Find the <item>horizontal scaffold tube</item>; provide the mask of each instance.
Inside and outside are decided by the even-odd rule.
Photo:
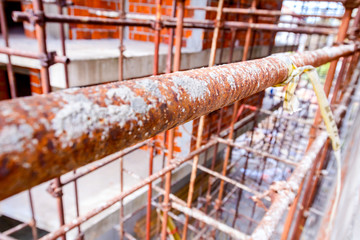
[[[15,22],[24,21],[28,21],[28,22],[44,20],[45,22],[62,23],[68,23],[91,24],[102,25],[125,26],[140,26],[150,28],[154,28],[156,22],[152,19],[134,19],[128,18],[118,19],[104,18],[98,17],[76,16],[53,14],[46,14],[42,17],[26,12],[13,11],[13,19]],[[337,32],[332,29],[321,27],[301,27],[303,26],[289,27],[279,26],[274,24],[258,23],[252,23],[233,21],[225,21],[221,28],[226,29],[232,29],[245,30],[249,28],[256,30],[262,30],[276,32],[286,32],[301,33],[327,35],[334,34]],[[208,20],[184,19],[184,28],[214,29],[216,25],[214,21]],[[176,28],[176,18],[167,17],[160,21],[162,27],[169,28]]]
[[[91,87],[70,89],[49,94],[4,101],[0,102],[0,200],[103,157],[121,150],[136,143],[152,137],[159,133],[194,119],[280,83],[288,77],[288,64],[278,56],[272,56],[261,59],[187,71]],[[355,43],[303,53],[288,55],[297,66],[311,65],[316,67],[343,56],[349,55],[357,50]]]

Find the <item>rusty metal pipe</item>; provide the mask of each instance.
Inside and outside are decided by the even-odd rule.
[[[324,145],[328,136],[326,132],[322,132],[316,139],[307,153],[304,157],[299,163],[299,165],[294,171],[288,181],[282,182],[283,186],[278,188],[274,190],[274,199],[269,209],[261,221],[252,234],[252,239],[269,239],[274,230],[282,216],[283,212],[285,212],[289,205],[295,198],[296,194],[298,194],[299,187],[302,183],[302,181],[306,174],[309,170],[313,162]]]
[[[9,83],[11,98],[13,98],[17,97],[16,86],[15,78],[12,66],[11,55],[9,54],[7,54],[7,59],[8,61],[6,65]],[[4,6],[4,0],[0,0],[0,19],[1,33],[2,33],[5,44],[5,47],[9,47],[9,42],[8,29],[5,15]]]
[[[120,201],[119,214],[119,236],[120,240],[122,240],[124,236],[124,207],[123,198],[120,198],[119,201]],[[120,158],[120,194],[122,194],[124,190],[124,171],[123,164],[124,158]]]
[[[154,35],[155,33],[154,42],[154,60],[153,71],[153,75],[158,75],[159,56],[159,49],[160,39],[161,21],[161,7],[162,1],[160,0],[156,0],[156,13],[155,26],[155,30]]]
[[[182,46],[183,28],[184,15],[185,1],[183,0],[176,0],[178,4],[177,13],[177,25],[175,33],[176,33],[175,46],[174,64],[173,69],[175,71],[180,71],[181,65],[181,50]],[[167,234],[167,218],[168,220],[167,212],[170,210],[169,203],[170,198],[169,197],[171,186],[171,170],[165,174],[165,189],[166,191],[164,195],[163,204],[163,214],[161,230],[161,240],[166,240]],[[168,131],[168,151],[167,155],[166,164],[168,167],[171,163],[171,159],[173,158],[174,147],[175,129],[173,128]]]
[[[45,55],[39,53],[35,53],[21,50],[14,49],[7,47],[0,47],[0,53],[14,56],[24,57],[34,59],[43,60]],[[70,62],[70,59],[64,56],[59,56],[54,52],[49,55],[54,57],[53,58],[54,63],[58,63],[67,64]]]
[[[109,200],[104,204],[99,207],[95,208],[84,215],[77,218],[72,221],[61,227],[55,231],[47,235],[42,237],[41,240],[46,240],[55,239],[60,236],[64,233],[80,225],[103,211],[108,208],[112,206],[116,203],[122,200],[126,197],[159,178],[165,175],[169,172],[174,170],[182,164],[191,159],[196,155],[201,153],[215,144],[215,140],[211,140],[206,144],[201,149],[191,152],[188,156],[180,158],[176,158],[169,164],[164,168],[157,172],[146,178],[141,182],[137,184],[131,188],[126,190],[121,190],[121,193],[115,197]],[[123,164],[120,161],[120,166]]]
[[[277,161],[282,162],[288,165],[296,166],[298,165],[297,163],[290,160],[284,159],[286,158],[279,157],[270,153],[255,149],[255,148],[244,145],[241,145],[237,144],[232,140],[226,140],[221,138],[215,137],[214,138],[220,143],[225,144],[236,148],[243,149],[247,151],[263,157],[270,158],[272,158]]]
[[[197,219],[226,233],[232,236],[237,237],[237,239],[244,239],[247,235],[240,232],[241,231],[235,230],[225,224],[214,219],[207,215],[201,211],[195,208],[187,207],[185,202],[183,200],[171,193],[170,192],[169,196],[172,201],[170,206],[177,210],[183,212],[184,214],[192,216],[192,217]],[[144,180],[138,175],[128,170],[125,171],[128,173],[132,176],[137,179]],[[155,185],[154,189],[160,193],[163,194],[167,191]],[[231,195],[231,194],[227,196],[228,197],[232,196]],[[161,206],[158,207],[162,208]]]
[[[256,93],[281,82],[288,76],[288,66],[276,56],[271,56],[266,58],[244,62],[168,74],[130,81],[118,82],[90,87],[66,90],[40,96],[35,96],[4,101],[0,102],[0,171],[0,200],[79,167],[154,136],[159,133],[174,127]],[[292,60],[297,66],[312,65],[316,67],[334,59],[351,54],[356,50],[355,45],[350,44],[291,55]]]
[[[152,182],[148,184],[147,203],[146,222],[146,239],[149,240],[151,239],[151,210],[152,192]],[[154,141],[151,141],[150,145],[151,143],[149,154],[149,169],[148,173],[150,177],[153,173],[153,169],[154,151]]]
[[[351,81],[352,77],[357,65],[359,58],[360,55],[359,52],[356,52],[351,58],[350,65],[346,75],[345,81],[343,86],[341,86],[341,90],[340,101],[341,101],[345,92],[346,87],[348,87]]]
[[[209,60],[209,67],[214,66],[216,57],[217,43],[221,24],[222,16],[222,11],[224,4],[224,0],[220,0],[218,4],[216,19],[215,21],[216,25],[213,36],[212,41]],[[199,162],[199,154],[194,157],[192,168],[187,199],[187,208],[191,208],[193,197],[194,187],[196,178],[198,162]],[[204,129],[206,114],[200,117],[198,129],[197,134],[196,145],[196,149],[199,149],[201,147],[203,131]],[[185,219],[182,236],[182,240],[187,239],[187,227],[189,220],[189,216],[185,213]],[[221,58],[220,61],[221,63]]]
[[[64,24],[62,23],[60,23],[60,35],[61,45],[62,55],[65,56],[66,56],[66,52],[65,37],[65,33]],[[64,65],[65,84],[65,88],[67,88],[69,87],[69,83],[68,68],[67,62],[65,62]],[[57,6],[58,14],[63,14],[63,5],[64,1],[62,0],[57,0]]]
[[[15,226],[1,233],[4,235],[9,236],[29,226],[29,223],[22,223],[20,224]]]
[[[174,39],[174,30],[172,27],[169,31],[169,37],[170,35],[168,46],[167,58],[166,63],[166,73],[171,73],[172,66],[172,62]],[[176,17],[176,1],[173,1],[171,16],[174,17]]]
[[[352,9],[346,9],[344,16],[337,35],[337,41],[342,43],[345,39],[347,30],[348,30],[350,20],[351,20]],[[332,84],[335,74],[338,62],[338,59],[334,59],[330,64],[330,66],[325,80],[324,89],[326,96],[328,96],[330,92]],[[320,124],[321,120],[320,112],[319,108],[316,113],[316,115],[314,119],[314,124],[315,126],[319,124]],[[310,130],[310,136],[314,136],[316,132],[316,129],[312,128]],[[313,139],[310,139],[308,145],[308,149],[312,143]]]
[[[102,25],[125,26],[135,26],[146,27],[153,28],[154,20],[144,20],[138,21],[140,20],[126,18],[118,19],[113,19],[96,17],[76,16],[67,15],[53,14],[43,14],[43,21],[47,22],[62,23],[77,23],[97,25]],[[34,22],[39,22],[41,18],[37,15],[33,13],[25,12],[15,11],[12,13],[12,17],[15,22],[23,21]]]
[[[244,184],[240,183],[237,181],[232,179],[232,178],[225,176],[224,176],[217,172],[209,169],[200,165],[198,165],[197,168],[202,171],[207,173],[207,174],[211,175],[216,178],[220,179],[226,182],[231,184],[240,189],[242,189],[254,195],[259,195],[262,193],[252,189]],[[193,165],[195,164],[191,164],[189,161],[189,165]],[[266,200],[270,200],[269,198]]]
[[[160,0],[156,0],[156,17],[155,24],[154,51],[153,72],[153,76],[158,75],[159,59],[160,32],[161,28],[160,26],[161,16],[161,7],[162,1]],[[151,210],[152,188],[152,183],[149,183],[148,188],[147,204],[146,225],[146,239],[149,240],[151,239]],[[154,139],[152,139],[150,148],[149,153],[150,153],[149,164],[149,176],[151,176],[153,172],[153,168],[154,146]]]
[[[40,54],[46,56],[48,55],[46,41],[46,34],[45,27],[46,29],[46,24],[44,23],[40,24],[38,22],[35,26],[36,37],[37,39],[39,51]],[[40,71],[41,81],[42,93],[47,93],[51,92],[51,90],[49,72],[48,66],[41,66]],[[35,12],[39,14],[43,14],[44,13],[44,9],[43,5],[42,0],[34,0],[33,3],[33,7]]]
[[[123,80],[123,56],[124,50],[125,50],[123,41],[124,39],[124,28],[125,27],[121,26],[118,28],[119,34],[119,49],[118,75],[118,80],[121,81]],[[119,0],[119,11],[120,19],[122,19],[125,17],[124,4],[124,0]]]
[[[294,230],[292,237],[292,239],[299,239],[301,235],[302,231],[297,228],[303,228],[306,220],[307,219],[304,215],[305,213],[310,207],[312,203],[315,196],[315,192],[319,178],[318,174],[323,168],[325,163],[326,157],[330,143],[330,142],[329,138],[327,140],[320,155],[315,161],[311,170],[310,171],[309,176],[310,176],[308,181],[306,184],[304,194],[305,198],[302,199],[301,207],[298,212],[297,217],[295,221],[295,225],[293,226],[297,226]]]
[[[63,192],[61,186],[61,182],[60,177],[56,177],[58,178],[55,178],[55,184],[56,188],[60,191],[57,194],[56,198],[57,204],[57,209],[59,220],[60,226],[63,226],[65,223],[64,208],[63,197],[62,199]],[[60,236],[62,240],[66,240],[66,233],[65,233],[61,236]]]
[[[154,20],[134,19],[127,18],[123,19],[110,19],[95,17],[73,16],[54,14],[47,14],[43,16],[45,22],[68,23],[90,24],[95,25],[129,26],[135,26],[153,28],[155,24]],[[260,23],[254,23],[250,24],[246,22],[228,21],[224,21],[222,29],[246,29],[250,27],[255,30],[260,30],[280,32],[288,32],[299,33],[328,35],[337,33],[333,29],[316,27],[283,27],[272,24]],[[214,21],[208,20],[185,19],[183,26],[185,28],[190,28],[213,29],[216,27]],[[13,14],[14,21],[38,21],[39,17],[30,15],[27,13],[14,11]],[[162,26],[166,28],[177,28],[177,19],[169,17],[161,21]]]
[[[247,59],[248,52],[250,45],[250,41],[252,37],[253,33],[253,32],[250,26],[254,23],[254,16],[250,16],[249,21],[248,19],[249,27],[248,26],[247,30],[245,38],[245,42],[243,52],[242,61],[246,61],[248,58]],[[254,11],[256,10],[257,0],[253,0],[251,4],[250,10]]]

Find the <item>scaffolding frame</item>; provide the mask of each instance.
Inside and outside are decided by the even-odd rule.
[[[218,7],[186,7],[183,0],[174,1],[172,17],[161,17],[161,0],[156,1],[157,9],[155,19],[137,19],[127,18],[124,9],[124,1],[119,1],[120,10],[118,19],[109,19],[90,17],[67,16],[62,14],[62,9],[70,6],[63,1],[55,1],[59,14],[45,15],[42,0],[33,0],[34,12],[13,12],[13,19],[17,21],[26,21],[35,24],[40,53],[25,52],[10,48],[3,2],[0,1],[0,20],[6,47],[0,47],[0,52],[8,56],[7,69],[12,98],[16,98],[16,89],[11,60],[11,56],[20,56],[41,60],[41,77],[43,93],[49,94],[40,99],[61,109],[57,102],[64,100],[61,93],[50,94],[49,67],[56,63],[64,64],[66,86],[69,87],[64,28],[63,24],[74,23],[120,26],[119,50],[119,81],[123,81],[123,28],[129,26],[140,26],[153,29],[155,33],[153,78],[119,82],[111,86],[103,85],[77,90],[68,90],[66,94],[82,94],[89,97],[91,92],[108,92],[115,87],[127,87],[138,96],[145,93],[135,89],[135,83],[148,80],[156,82],[161,86],[161,96],[174,96],[174,91],[168,88],[174,86],[173,79],[189,77],[200,80],[206,77],[212,79],[214,91],[203,99],[192,102],[188,100],[180,103],[187,115],[167,123],[163,121],[160,129],[158,119],[164,118],[164,114],[159,114],[152,117],[139,132],[144,134],[139,138],[126,138],[126,143],[111,142],[109,150],[99,154],[103,157],[100,164],[81,172],[73,168],[74,174],[70,179],[60,180],[60,173],[48,173],[46,177],[34,179],[25,186],[24,182],[16,183],[13,177],[2,179],[0,185],[7,190],[1,193],[2,199],[34,186],[49,179],[55,178],[49,187],[49,192],[57,199],[60,225],[59,229],[40,239],[66,239],[66,232],[78,227],[78,238],[82,238],[81,224],[115,204],[120,202],[120,223],[119,230],[120,238],[136,239],[132,235],[124,230],[123,222],[132,216],[124,216],[123,207],[123,199],[143,187],[148,187],[148,194],[146,218],[146,239],[151,239],[151,214],[153,205],[162,211],[160,237],[165,240],[169,234],[168,223],[169,216],[183,226],[182,238],[186,240],[188,227],[195,235],[195,239],[214,237],[221,232],[238,239],[269,239],[274,232],[284,213],[290,205],[281,239],[287,239],[297,212],[293,233],[293,237],[299,237],[306,219],[304,212],[309,209],[316,193],[317,183],[320,178],[316,173],[324,167],[329,144],[326,134],[320,124],[321,120],[318,110],[315,115],[302,118],[288,117],[281,112],[280,116],[275,116],[271,111],[260,106],[251,106],[240,101],[283,81],[288,75],[287,66],[276,56],[250,61],[254,44],[254,35],[262,31],[270,31],[274,36],[278,32],[294,33],[299,38],[300,34],[327,36],[336,33],[338,46],[290,55],[291,59],[298,67],[308,65],[318,67],[326,63],[331,62],[326,78],[324,88],[328,96],[333,85],[332,101],[337,119],[341,121],[358,82],[357,77],[353,77],[359,57],[357,42],[343,44],[346,38],[356,40],[359,20],[359,13],[353,20],[352,35],[347,35],[353,9],[357,7],[344,0],[345,12],[343,16],[330,16],[326,14],[287,14],[299,19],[298,26],[282,27],[276,24],[255,23],[256,16],[279,17],[283,15],[282,11],[257,9],[257,1],[254,0],[249,8],[224,8],[224,1],[219,1]],[[160,33],[161,28],[170,28],[170,41],[167,62],[167,73],[180,71],[181,49],[181,41],[184,28],[198,28],[214,30],[209,65],[214,67],[219,35],[224,39],[224,31],[232,31],[230,64],[237,31],[246,31],[242,62],[235,64],[158,76]],[[297,162],[267,152],[272,146],[268,144],[268,150],[264,152],[251,145],[258,118],[260,114],[265,114],[267,119],[275,117],[276,121],[285,120],[287,125],[291,123],[304,126],[310,131],[307,148],[297,150],[303,154],[302,160]],[[80,215],[76,180],[116,160],[120,160],[121,182],[121,191],[119,195],[90,212]],[[245,174],[239,179],[233,179],[228,175],[231,170],[239,168],[236,162],[231,162],[231,153],[233,148],[240,148],[246,151],[246,163],[252,154],[260,156],[265,164],[259,166],[263,176],[268,158],[294,167],[292,174],[286,181],[278,181],[268,186],[268,190],[261,189],[263,178],[260,176],[259,189],[254,189],[244,184]],[[174,157],[174,127],[200,116],[195,150],[185,157]],[[149,164],[149,177],[143,178],[123,167],[123,157],[128,154],[147,145],[150,153]],[[171,173],[186,162],[192,166],[187,201],[182,200],[171,192]],[[77,218],[69,223],[65,223],[62,187],[73,181],[75,188]],[[62,57],[47,51],[45,27],[47,22],[60,23]],[[15,99],[1,104],[0,122],[5,118],[10,119],[3,128],[17,123],[16,119],[32,120],[21,115],[16,109],[20,109],[22,100]],[[204,209],[200,210],[194,206],[194,186],[199,170],[209,174]],[[206,114],[219,109],[217,135],[202,140]],[[160,143],[165,165],[160,171],[153,173],[153,159],[156,149],[154,136],[159,133],[167,136],[167,142]],[[312,17],[342,19],[342,23],[337,30],[323,25],[310,25],[301,21],[305,17]],[[216,89],[226,89],[222,85],[231,74],[240,88],[232,91],[233,97],[220,100],[216,98]],[[11,239],[11,234],[27,226],[32,226],[34,240],[38,239],[36,228],[36,220],[32,202],[31,190],[28,190],[33,221],[15,227],[1,234],[3,239]],[[254,122],[249,146],[235,144],[236,131],[249,122]],[[217,12],[216,19],[202,21],[184,18],[185,9]],[[234,195],[237,190],[238,194],[235,213],[232,226],[227,225],[222,218],[222,214],[227,212],[224,206]],[[253,195],[252,217],[248,217],[237,211],[244,191]],[[234,103],[231,125],[225,130],[221,129],[223,111],[223,107]],[[45,111],[38,110],[39,98],[35,96],[26,99],[31,111],[36,113],[36,118],[44,117]],[[123,190],[123,172],[141,180],[139,184],[127,190]],[[215,170],[219,144],[226,144],[225,155],[220,172]],[[214,148],[211,166],[207,167],[199,164],[199,155],[209,151]],[[230,21],[224,20],[223,14],[250,14],[247,22]],[[239,215],[249,220],[248,230],[243,232],[234,227]],[[254,219],[256,208],[268,208],[260,222]],[[27,162],[24,152],[11,152],[12,157]],[[198,107],[196,114],[192,113],[192,104],[207,103],[207,107]],[[185,215],[185,220],[179,219],[172,209],[181,212]],[[0,162],[5,162],[9,155],[5,153],[0,155]],[[60,148],[63,154],[62,159],[69,158],[71,154]],[[169,109],[168,114],[179,114],[179,109]],[[123,107],[130,104],[121,100],[115,103]],[[233,191],[225,192],[228,184],[236,187]],[[248,233],[253,222],[258,223],[252,233]],[[334,79],[338,64],[341,64],[339,76]],[[128,135],[132,130],[123,128],[121,134]],[[160,187],[153,183],[160,178],[163,183]],[[210,191],[214,184],[219,183],[214,194]],[[82,163],[76,167],[84,166],[84,159],[79,158],[75,160]],[[172,60],[172,49],[175,35],[175,52]],[[245,110],[250,110],[251,114],[241,118]],[[5,112],[11,112],[16,118],[8,118]],[[304,208],[297,210],[297,206],[300,199]],[[85,160],[88,162],[98,160],[95,156]],[[302,132],[299,137],[306,139],[307,132]],[[191,96],[183,91],[181,96],[190,98]],[[195,232],[198,226],[204,227],[203,231]],[[274,40],[269,47],[269,53],[273,50]],[[301,193],[305,193],[309,198],[301,198]],[[21,169],[14,176],[25,173]],[[96,142],[106,142],[97,137]],[[272,72],[272,77],[263,73]],[[47,159],[55,157],[49,153]],[[270,143],[275,138],[271,134]],[[271,202],[270,206],[266,207],[266,202]],[[157,191],[155,198],[152,190]],[[35,163],[30,169],[36,169]],[[286,146],[283,141],[279,146]],[[205,229],[212,229],[207,234]],[[169,101],[176,102],[175,97]],[[178,14],[175,19],[175,8]],[[64,169],[60,161],[59,167]],[[227,90],[231,90],[230,83]]]

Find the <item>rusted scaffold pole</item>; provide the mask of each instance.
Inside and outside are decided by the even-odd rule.
[[[153,28],[153,20],[135,19],[126,18],[122,19],[113,19],[94,17],[75,16],[54,14],[47,14],[42,18],[36,15],[34,16],[26,12],[18,12],[17,11],[13,12],[13,21],[24,21],[33,22],[31,21],[43,22],[72,23],[101,25],[122,26],[136,26],[140,27]],[[281,31],[297,33],[316,34],[328,35],[336,33],[333,29],[316,27],[300,27],[295,28],[291,27],[284,27],[272,24],[260,23],[256,23],[250,24],[246,22],[224,21],[223,26],[224,29],[243,29],[245,30],[250,27],[254,30],[258,30],[273,31],[277,32]],[[206,20],[184,19],[183,24],[183,28],[189,28],[212,29],[216,28],[214,22],[210,20]],[[161,21],[163,28],[177,28],[177,18],[167,18]]]
[[[66,52],[65,37],[65,32],[64,25],[63,23],[59,23],[60,25],[60,35],[61,47],[62,55],[65,56],[66,56]],[[65,0],[57,0],[57,6],[58,14],[63,14],[63,7],[67,6]],[[68,66],[68,64],[66,61],[64,64],[65,86],[65,88],[68,88],[69,86]]]
[[[341,43],[344,41],[347,36],[347,32],[351,18],[352,12],[356,5],[351,4],[349,3],[353,1],[345,1],[349,4],[344,3],[345,8],[345,12],[342,18],[342,21],[340,26],[339,27],[337,36],[336,41],[337,43]],[[336,59],[330,63],[330,65],[326,78],[324,86],[324,90],[327,97],[329,95],[335,74],[336,69],[339,59]],[[318,125],[321,121],[320,111],[318,108],[314,121],[314,126]],[[310,132],[310,137],[308,145],[308,149],[312,143],[313,139],[312,137],[316,135],[316,129],[312,128]]]
[[[210,67],[214,66],[216,57],[217,45],[218,38],[220,30],[222,17],[222,11],[224,4],[224,0],[220,0],[218,4],[217,12],[215,22],[215,29],[213,35],[211,49],[210,51],[209,64],[208,66]],[[196,155],[193,160],[192,169],[190,177],[189,187],[187,199],[187,207],[190,208],[193,200],[193,195],[195,183],[197,172],[197,168],[199,160],[199,155]],[[202,139],[205,122],[206,115],[200,116],[199,123],[197,132],[196,145],[196,149],[200,148],[202,143]],[[189,216],[185,213],[185,219],[182,236],[183,240],[187,239],[187,228],[189,220]]]
[[[46,43],[46,33],[45,29],[46,23],[42,22],[43,23],[35,23],[35,26],[36,36],[38,44],[39,52],[42,56],[43,59],[42,64],[40,70],[41,80],[42,92],[46,94],[50,92],[51,91],[50,86],[49,78],[48,59],[48,55]],[[43,5],[42,0],[34,0],[33,3],[33,7],[36,14],[40,15],[44,15],[44,9]]]
[[[229,134],[228,136],[228,140],[232,140],[234,136],[234,124],[236,123],[237,119],[237,115],[240,103],[240,101],[236,101],[233,107],[233,111]],[[246,33],[242,59],[243,62],[247,60],[248,50],[249,52],[250,43],[252,36],[252,29],[248,28]],[[220,207],[221,209],[225,181],[221,180],[217,199],[216,200],[215,209],[217,209],[216,218],[220,213]],[[227,169],[230,158],[231,152],[231,147],[229,144],[226,148],[225,152],[225,156],[222,169],[222,175],[226,177],[227,171]],[[250,7],[253,11],[256,8],[257,0],[253,0]],[[252,24],[254,22],[254,18],[255,17],[251,16],[248,21],[249,24]]]
[[[333,91],[331,102],[331,104],[334,104],[338,103],[341,99],[341,95],[343,91],[344,93],[344,86],[346,86],[351,79],[353,72],[357,65],[357,61],[355,62],[352,60],[356,60],[356,54],[353,55],[343,59],[340,70],[337,77],[336,84]],[[357,38],[356,33],[359,29],[360,19],[360,7],[357,7],[357,12],[355,17],[353,20],[352,27],[351,25],[350,30],[349,32],[347,28],[348,38],[351,39],[355,39]],[[352,6],[350,7],[354,7],[356,6]]]
[[[183,27],[185,0],[174,0],[177,1],[177,25],[175,35],[176,35],[175,42],[175,50],[173,70],[175,72],[180,70],[181,64],[181,51],[182,45]],[[161,231],[161,240],[166,240],[167,232],[168,212],[170,209],[169,201],[170,199],[169,195],[171,190],[171,171],[166,173],[165,178],[165,188],[164,199],[162,204],[163,210],[162,224]],[[166,162],[166,166],[170,166],[174,153],[174,145],[175,129],[171,128],[168,132],[168,149]]]
[[[124,74],[123,63],[125,47],[124,44],[124,26],[119,26],[118,28],[119,34],[118,39],[119,37],[119,48],[118,69],[118,81],[123,81],[124,79]],[[124,237],[125,232],[124,229],[124,208],[123,199],[120,200],[119,215],[119,229],[118,233],[119,235],[119,239],[122,240]],[[123,192],[124,188],[123,166],[123,161],[125,160],[121,157],[119,160],[120,169],[120,192]],[[126,16],[124,8],[125,8],[125,4],[124,0],[119,0],[119,18],[122,19]]]
[[[124,39],[124,26],[119,26],[118,30],[119,32],[119,54],[118,73],[118,80],[121,81],[123,80],[123,54],[125,49],[123,41]],[[124,4],[125,6],[124,0],[119,0],[119,18],[121,19],[125,18],[125,17]]]
[[[40,23],[35,23],[35,28],[39,51],[40,55],[42,56],[41,63],[40,73],[42,90],[43,94],[47,94],[51,91],[49,75],[49,56],[47,51],[46,34],[46,22]],[[61,182],[59,175],[58,177],[54,179],[56,188],[60,189],[55,196],[57,200],[57,205],[59,216],[59,220],[61,226],[65,224],[64,211],[62,195]],[[44,8],[42,0],[33,0],[33,7],[36,14],[40,15],[44,15]],[[64,240],[67,238],[65,234],[60,237]]]
[[[11,98],[13,98],[17,97],[16,88],[15,78],[12,66],[11,58],[11,54],[7,54],[7,63],[6,65],[9,83]],[[4,6],[4,0],[0,0],[0,14],[1,32],[5,43],[5,47],[9,48],[9,40],[7,24],[5,15]]]
[[[166,64],[166,68],[165,72],[167,73],[171,73],[172,72],[173,56],[174,36],[175,32],[174,33],[174,28],[170,28],[172,29],[169,29],[169,40],[167,54]],[[163,139],[161,143],[161,147],[163,148],[161,152],[162,168],[166,167],[165,166],[165,164],[166,156],[165,151],[168,140],[167,139],[169,131],[164,131],[162,134]],[[158,234],[161,230],[161,220],[162,216],[159,214],[157,214],[156,227],[157,225],[156,233]],[[177,1],[173,0],[171,16],[175,18],[176,17],[176,13]],[[163,176],[161,183],[163,187],[165,184],[165,179]],[[159,202],[163,202],[162,196],[159,197]]]
[[[158,75],[159,59],[160,32],[161,28],[160,24],[161,18],[161,10],[162,0],[156,0],[156,11],[155,26],[155,30],[154,35],[155,33],[154,42],[154,57],[153,74],[154,76]],[[149,183],[147,197],[147,203],[146,224],[146,239],[149,240],[151,239],[151,209],[152,203],[151,205],[152,197],[152,183]],[[155,139],[153,138],[150,144],[149,157],[149,175],[150,177],[153,173],[153,164],[154,152],[155,142],[154,144]]]
[[[288,65],[277,56],[271,56],[266,58],[214,67],[173,73],[130,81],[119,82],[78,89],[71,89],[40,96],[34,96],[23,99],[8,100],[0,102],[0,163],[3,170],[0,176],[0,200],[16,193],[108,155],[139,142],[152,137],[159,133],[233,103],[281,82],[288,76]],[[351,55],[357,50],[356,44],[349,44],[290,55],[293,62],[298,66],[311,65],[316,67],[340,57]]]
[[[33,59],[44,60],[43,54],[41,53],[35,53],[27,51],[20,50],[14,49],[7,47],[0,47],[0,53],[9,55],[22,57],[29,58]],[[55,53],[57,52],[49,52],[49,60],[51,64],[54,63],[68,64],[70,61],[67,57],[63,56],[59,56]]]

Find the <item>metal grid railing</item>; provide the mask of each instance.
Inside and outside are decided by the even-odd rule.
[[[1,0],[1,23],[5,45],[0,51],[8,56],[7,70],[12,97],[16,97],[16,89],[10,56],[20,56],[39,59],[42,63],[41,72],[43,93],[50,93],[49,68],[54,63],[63,63],[68,87],[67,59],[63,24],[76,23],[120,26],[119,81],[123,80],[123,29],[128,26],[141,26],[153,29],[155,33],[154,74],[158,76],[160,32],[161,28],[175,29],[170,36],[167,72],[176,71],[180,70],[182,32],[184,28],[200,28],[214,30],[209,67],[215,66],[219,38],[224,38],[226,30],[232,33],[230,50],[232,54],[238,30],[246,32],[241,63],[200,70],[184,72],[61,92],[0,103],[1,136],[10,137],[4,133],[13,126],[31,126],[31,134],[24,135],[25,129],[18,127],[8,135],[23,136],[13,143],[1,138],[2,151],[0,157],[3,168],[12,174],[5,173],[0,177],[1,199],[5,198],[55,177],[48,190],[57,199],[60,228],[40,238],[45,239],[65,238],[69,231],[77,228],[77,238],[84,238],[83,224],[112,206],[119,208],[119,235],[121,239],[150,238],[211,238],[277,238],[300,237],[306,217],[303,212],[311,207],[319,177],[316,172],[322,169],[329,146],[318,112],[314,95],[306,79],[300,84],[302,111],[290,116],[282,111],[282,91],[264,90],[284,80],[287,75],[287,66],[275,57],[251,61],[254,47],[261,44],[261,37],[264,32],[272,34],[272,40],[268,46],[268,55],[273,54],[275,45],[283,44],[283,51],[295,51],[299,48],[312,51],[293,55],[292,59],[298,66],[315,65],[324,81],[327,95],[332,91],[332,101],[338,120],[342,116],[357,83],[358,75],[354,74],[359,57],[356,43],[342,44],[347,39],[356,40],[358,15],[353,19],[351,35],[347,33],[354,7],[345,2],[344,16],[332,7],[336,1],[328,1],[325,8],[301,2],[301,12],[290,12],[256,9],[257,1],[253,1],[249,8],[227,8],[222,0],[217,7],[187,7],[199,11],[217,11],[216,19],[207,21],[184,19],[184,1],[177,1],[177,18],[161,18],[159,0],[155,20],[128,19],[123,12],[124,1],[120,1],[119,18],[82,17],[62,15],[62,8],[69,6],[58,0],[59,14],[44,15],[42,0],[33,0],[34,12],[13,12],[14,20],[34,22],[36,29],[40,52],[35,54],[11,49]],[[87,213],[81,213],[77,182],[82,178],[114,162],[120,162],[120,193]],[[174,154],[174,127],[200,116],[199,126],[194,134],[196,149],[183,158]],[[144,176],[124,166],[125,157],[145,146],[149,147],[149,176]],[[46,51],[45,22],[61,22],[61,35],[62,57]],[[128,214],[124,213],[124,198],[147,186],[147,204]],[[73,182],[75,192],[75,220],[66,221],[62,189]],[[185,195],[175,192],[171,181],[172,173],[186,165],[191,167],[190,176],[185,177]],[[28,190],[33,220],[2,232],[0,238],[11,239],[12,234],[28,226],[32,226],[33,238],[38,239],[31,190]],[[217,114],[217,133],[204,138],[206,114]],[[227,128],[222,129],[225,107],[234,103],[231,123]],[[224,13],[249,15],[246,21],[223,21]],[[85,122],[75,122],[77,114],[92,122],[86,127],[75,130],[68,126]],[[339,46],[322,50],[314,50],[324,46],[335,32]],[[161,151],[163,164],[159,171],[153,171],[154,157],[157,151]],[[47,127],[43,122],[52,123],[60,111],[65,114],[56,129]],[[261,91],[257,106],[240,100]],[[125,190],[124,173],[139,181]],[[136,215],[144,215],[143,221],[131,225],[130,220]],[[261,23],[264,17],[276,19],[275,24]],[[75,169],[101,158],[98,163],[87,168]],[[165,134],[164,143],[154,138],[157,134]],[[336,19],[338,25],[330,25],[323,19]],[[68,106],[81,103],[80,111]],[[281,19],[285,15],[291,16],[290,23]],[[172,46],[175,37],[175,52],[172,60]],[[60,178],[62,171],[74,171]],[[22,144],[19,150],[10,144]],[[285,181],[294,185],[276,185]],[[283,229],[276,229],[278,222],[282,223]],[[32,140],[41,133],[37,143]],[[51,151],[48,143],[43,141],[51,139]],[[228,94],[219,97],[222,90]],[[307,172],[310,180],[304,181]],[[296,209],[300,200],[302,208]],[[309,6],[315,6],[312,12]]]

